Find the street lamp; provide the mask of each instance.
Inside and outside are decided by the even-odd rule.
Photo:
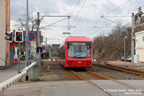
[[[127,37],[126,35],[124,38],[124,53],[125,63],[123,64],[126,64],[126,55],[125,52],[126,54],[125,45],[125,40]]]

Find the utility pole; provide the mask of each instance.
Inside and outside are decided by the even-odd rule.
[[[47,37],[46,39],[46,52],[47,50]]]
[[[19,52],[18,50],[18,59],[19,63],[17,65],[18,75],[20,72],[20,44],[19,42],[18,48]]]
[[[46,37],[45,46],[45,51],[46,49],[45,57],[47,57],[47,53],[46,55],[47,51],[47,39]]]
[[[126,66],[126,52],[125,48],[126,50],[125,45],[125,40],[127,37],[126,35],[124,38],[124,56],[125,60],[124,58],[125,63],[124,63]]]
[[[29,29],[28,22],[29,21],[28,18],[29,20],[28,16],[29,18],[28,13],[28,0],[27,0],[26,4],[27,12],[26,10],[27,18],[26,28],[27,26],[26,31],[26,63],[25,67],[29,66],[28,65],[28,53],[29,55],[28,50],[28,46],[29,48],[28,41],[28,34],[29,30],[27,29]],[[25,78],[26,81],[28,81],[28,73]]]
[[[37,12],[37,33],[36,44],[36,48],[39,47],[39,41],[40,43],[39,36],[39,29],[40,21],[39,16],[39,12]]]
[[[30,65],[31,63],[31,40],[30,43],[30,55],[29,53],[30,57]],[[30,80],[31,78],[31,68],[30,70]]]
[[[134,35],[134,13],[132,13],[132,25],[131,38],[131,57],[132,55],[131,65],[134,66],[134,37],[133,39]]]

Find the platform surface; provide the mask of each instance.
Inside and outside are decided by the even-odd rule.
[[[1,92],[0,96],[108,96],[108,95],[98,88],[96,86],[92,85],[85,81],[58,81],[54,82],[43,82],[31,83],[19,84],[13,85],[2,93]],[[90,80],[99,86],[101,88],[113,96],[144,96],[144,93],[141,92],[141,90],[144,91],[144,81],[140,80],[117,80],[124,83],[125,83],[130,86],[136,88],[134,89],[130,88],[115,82],[110,80]]]

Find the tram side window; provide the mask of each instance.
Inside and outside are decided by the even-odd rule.
[[[63,52],[61,47],[61,56],[63,60]]]
[[[61,52],[61,47],[59,50],[59,57],[62,57]]]
[[[65,47],[64,45],[61,49],[62,53],[62,58],[65,59]]]
[[[58,51],[57,54],[58,52],[57,57],[60,57],[60,53],[58,49]]]

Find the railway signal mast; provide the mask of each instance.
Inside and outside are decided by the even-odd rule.
[[[17,42],[22,43],[23,41],[23,31],[17,30],[19,31],[15,31],[15,42]]]
[[[14,40],[14,32],[16,31],[10,31],[12,32],[8,32],[4,33],[8,36],[5,37],[6,40],[10,40],[10,42],[13,42]]]
[[[17,53],[19,44],[20,43],[24,42],[23,41],[23,31],[19,30],[17,31],[14,30],[14,31],[4,33],[8,36],[5,37],[6,40],[10,40],[11,43],[13,43],[15,51],[14,59],[13,63],[15,64],[16,62],[18,65],[19,62]]]
[[[15,54],[13,63],[15,64],[16,63],[18,64],[19,62],[17,53],[19,44],[20,43],[24,42],[23,41],[23,31],[17,30],[19,31],[15,31],[15,35],[14,40],[15,40],[14,44]],[[16,62],[16,61],[17,61],[18,62]]]

